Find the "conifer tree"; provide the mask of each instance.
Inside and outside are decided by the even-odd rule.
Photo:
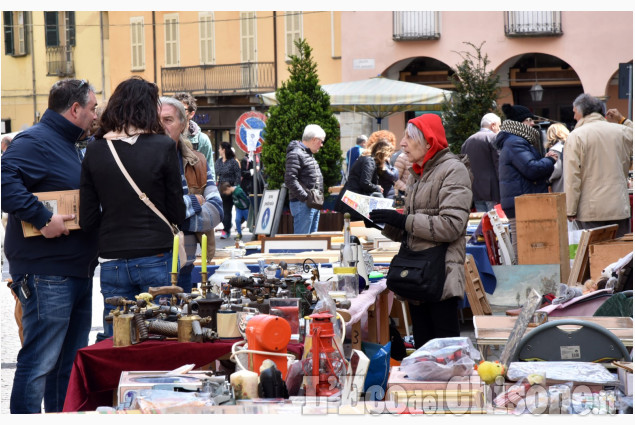
[[[443,117],[446,136],[452,152],[459,153],[462,145],[465,140],[480,129],[480,121],[486,113],[493,112],[501,116],[496,104],[499,94],[499,76],[492,71],[487,70],[487,66],[490,62],[487,55],[482,53],[483,42],[478,46],[468,42],[463,43],[473,48],[473,52],[456,52],[463,60],[457,66],[453,75],[449,78],[454,86],[455,91],[451,99],[446,99],[443,105]]]
[[[304,129],[308,124],[318,124],[326,133],[325,143],[315,157],[321,169],[324,180],[325,191],[331,186],[339,184],[341,177],[341,167],[342,153],[340,143],[340,132],[339,123],[331,109],[329,95],[320,88],[317,67],[311,55],[312,49],[303,38],[295,41],[299,54],[291,56],[291,63],[289,67],[290,76],[276,92],[277,105],[271,107],[268,113],[261,156],[264,167],[269,189],[279,189],[284,181],[286,154],[286,149],[291,140],[301,140]]]

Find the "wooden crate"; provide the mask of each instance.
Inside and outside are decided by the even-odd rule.
[[[589,256],[590,278],[596,281],[601,277],[602,270],[606,267],[622,258],[633,251],[633,240],[632,233],[621,238],[615,239],[609,241],[591,244],[589,247]]]
[[[547,193],[543,194],[533,194],[523,195],[515,198],[516,226],[518,245],[518,264],[560,264],[560,282],[567,282],[570,274],[570,265],[565,197],[565,193]]]

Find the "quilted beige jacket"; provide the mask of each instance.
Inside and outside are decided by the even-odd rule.
[[[423,250],[445,242],[449,243],[446,255],[446,279],[441,301],[455,296],[463,298],[465,287],[465,277],[464,268],[466,243],[465,236],[472,198],[471,179],[466,155],[461,158],[453,154],[447,148],[438,152],[425,166],[421,177],[415,174],[411,167],[408,169],[410,173],[404,211],[408,216],[406,222],[406,243],[411,250]],[[386,224],[383,234],[393,240],[404,243],[404,232]]]

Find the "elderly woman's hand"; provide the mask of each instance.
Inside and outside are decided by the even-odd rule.
[[[372,221],[379,223],[385,223],[402,230],[405,230],[406,220],[407,216],[398,212],[398,211],[391,209],[377,209],[370,212],[369,216]]]

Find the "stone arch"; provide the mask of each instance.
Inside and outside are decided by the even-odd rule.
[[[563,122],[572,129],[575,124],[571,105],[576,96],[583,92],[583,85],[577,72],[567,62],[560,58],[549,54],[534,52],[525,52],[509,57],[493,69],[500,78],[501,95],[498,100],[500,104],[506,103],[521,104],[527,107],[537,115],[553,121]],[[533,98],[530,90],[537,83],[543,88],[542,99],[538,100]]]

